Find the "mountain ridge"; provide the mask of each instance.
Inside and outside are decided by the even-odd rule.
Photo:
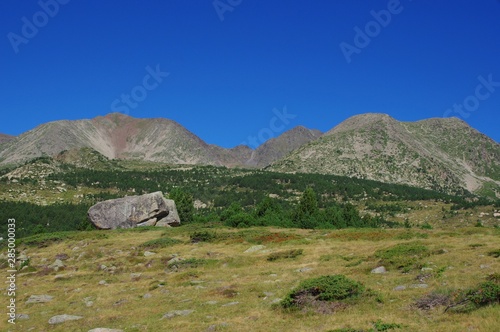
[[[63,120],[46,123],[16,137],[7,139],[0,147],[0,165],[18,164],[40,156],[54,156],[66,150],[90,148],[110,159],[130,159],[172,164],[203,165],[250,168],[264,168],[274,171],[332,174],[363,178],[391,183],[399,183],[456,194],[466,191],[475,192],[490,196],[500,196],[500,144],[471,127],[464,121],[454,118],[433,118],[410,122],[398,121],[387,114],[373,113],[360,114],[347,119],[323,134],[319,131],[298,126],[270,139],[255,149],[242,145],[230,149],[207,143],[175,121],[163,118],[140,119],[119,113],[112,113],[87,120]]]
[[[458,119],[439,118],[427,119],[414,122],[400,122],[386,114],[367,113],[351,117],[325,133],[320,140],[307,143],[283,159],[274,163],[268,169],[275,171],[317,173],[353,176],[386,182],[401,183],[442,191],[458,193],[463,189],[473,192],[483,190],[485,185],[494,188],[492,194],[498,196],[500,191],[500,145],[485,135],[472,128],[466,123]]]
[[[314,135],[308,130],[290,130],[293,134],[286,132],[281,135],[295,136],[295,139],[288,138],[289,144],[285,145],[276,137],[276,142],[282,145],[278,148],[272,147],[272,143],[265,142],[267,149],[254,150],[246,146],[238,146],[229,149],[206,143],[200,138],[175,121],[163,118],[140,119],[119,113],[111,113],[105,116],[98,116],[92,119],[76,120],[64,120],[48,122],[5,142],[0,148],[0,164],[18,164],[31,159],[45,155],[52,156],[66,150],[89,147],[109,158],[137,159],[178,164],[201,164],[232,167],[263,167],[268,165],[262,162],[277,160],[293,149],[306,142],[319,136],[319,131],[313,131]],[[277,156],[268,155],[277,152]]]

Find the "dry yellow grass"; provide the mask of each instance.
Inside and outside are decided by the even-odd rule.
[[[470,287],[483,280],[489,274],[500,271],[500,259],[486,255],[489,250],[500,249],[500,231],[492,228],[465,228],[445,230],[410,230],[414,233],[426,234],[427,238],[417,237],[401,239],[406,230],[361,230],[319,231],[263,228],[251,229],[249,234],[272,232],[294,234],[296,238],[281,242],[266,242],[264,250],[248,253],[244,251],[257,243],[232,238],[212,243],[190,243],[189,235],[195,227],[180,227],[163,231],[108,231],[108,239],[83,239],[54,243],[42,248],[19,246],[30,258],[30,265],[37,271],[17,274],[17,312],[30,315],[29,320],[18,320],[14,329],[4,318],[0,324],[1,331],[85,331],[99,327],[115,328],[127,331],[204,331],[215,325],[217,331],[327,331],[338,328],[370,329],[374,321],[403,324],[401,331],[497,331],[500,324],[500,306],[488,306],[467,314],[446,313],[440,308],[424,312],[411,307],[416,299],[438,289]],[[283,297],[302,280],[329,274],[342,274],[363,284],[377,293],[382,303],[373,300],[361,301],[333,314],[327,315],[314,313],[284,312],[271,303]],[[422,260],[426,267],[432,268],[431,277],[424,281],[429,285],[426,289],[410,288],[400,291],[393,290],[396,286],[422,283],[415,278],[421,271],[414,270],[407,274],[390,268],[386,274],[373,274],[369,272],[379,264],[373,253],[400,243],[416,241],[425,245],[431,250],[446,249],[446,253],[430,255]],[[157,254],[146,258],[141,243],[166,236],[184,241],[170,247],[151,250]],[[192,258],[214,260],[205,265],[174,270],[168,268],[166,262],[174,254],[186,259]],[[271,262],[266,259],[269,252],[303,248],[303,255],[293,259],[284,259]],[[80,315],[83,319],[52,326],[48,324],[49,317],[61,314]],[[68,254],[64,270],[43,272],[44,266],[53,263],[57,254]],[[33,294],[47,294],[55,297],[50,303],[26,304],[26,300]],[[175,310],[194,310],[190,315],[162,319],[163,314]],[[238,232],[237,230],[215,229],[217,233]],[[142,273],[137,280],[131,273]],[[301,268],[312,268],[308,271],[297,272]],[[6,304],[7,296],[3,293],[2,302]],[[112,266],[116,267],[114,274],[109,272]],[[100,280],[106,280],[106,285],[99,285]]]

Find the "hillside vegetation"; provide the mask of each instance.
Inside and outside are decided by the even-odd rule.
[[[333,175],[287,173],[208,166],[174,165],[124,160],[111,160],[90,149],[77,151],[66,151],[53,158],[43,157],[0,171],[0,216],[1,220],[16,219],[17,272],[16,309],[20,316],[14,329],[2,319],[0,326],[1,331],[86,331],[101,327],[133,331],[465,331],[497,331],[500,318],[500,202],[464,192],[459,196],[413,187]],[[106,199],[150,192],[159,190],[176,201],[182,223],[178,228],[143,227],[134,229],[102,231],[93,229],[85,214],[91,205]],[[52,317],[65,314],[82,318],[54,325]],[[7,268],[6,242],[1,241],[0,267]],[[0,236],[6,238],[6,227],[3,223]],[[7,293],[2,293],[3,301],[8,301]]]
[[[16,331],[88,331],[93,328],[103,327],[134,331],[383,331],[390,329],[396,331],[496,331],[500,325],[498,279],[500,264],[498,256],[499,229],[478,227],[443,230],[372,229],[324,230],[281,229],[267,227],[238,230],[214,225],[193,224],[169,229],[144,229],[74,232],[40,235],[19,240],[18,247],[21,256],[27,259],[18,275],[17,311],[30,317],[26,320],[17,320]],[[62,314],[75,315],[83,319],[52,326],[47,321],[53,316]],[[32,295],[48,295],[54,297],[46,303],[27,303]],[[382,265],[386,267],[387,273],[375,274],[371,270]],[[478,297],[480,289],[488,290],[491,295]],[[7,330],[6,321],[2,320],[0,330]]]

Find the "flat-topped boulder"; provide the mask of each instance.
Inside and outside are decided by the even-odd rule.
[[[163,193],[159,191],[153,193],[136,196],[129,196],[121,198],[108,200],[93,205],[88,211],[88,217],[91,223],[100,229],[133,228],[139,226],[156,226],[171,227],[180,225],[180,219],[174,201],[164,198]]]

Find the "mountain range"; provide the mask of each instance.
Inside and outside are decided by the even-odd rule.
[[[0,134],[0,165],[15,165],[43,155],[53,156],[67,150],[90,148],[111,159],[132,159],[175,164],[210,165],[232,167],[263,168],[280,172],[300,172],[344,175],[393,183],[400,183],[452,193],[459,193],[465,190],[489,196],[500,196],[500,145],[496,142],[457,118],[436,118],[412,122],[399,122],[388,115],[369,113],[351,117],[325,133],[299,126],[269,140],[254,150],[243,144],[230,149],[208,144],[176,122],[165,118],[137,119],[118,112],[88,120],[58,121],[43,124],[16,137]]]

